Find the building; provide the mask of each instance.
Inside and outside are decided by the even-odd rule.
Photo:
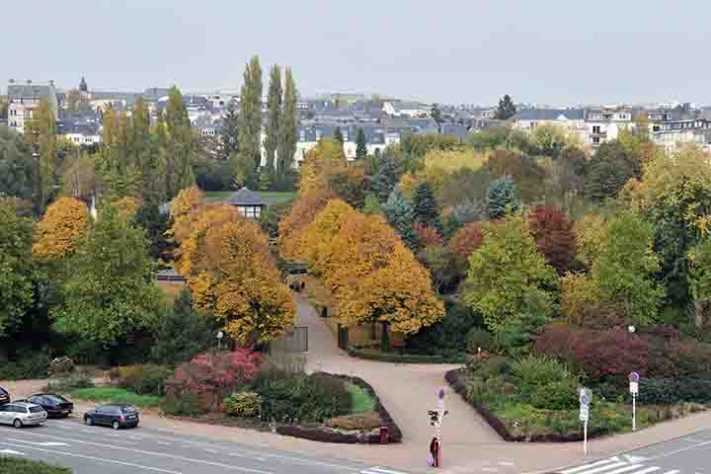
[[[258,219],[261,215],[267,205],[258,194],[243,186],[242,188],[230,195],[224,202],[235,206],[240,213],[245,217],[251,219]]]
[[[45,84],[34,84],[29,80],[23,84],[10,80],[7,88],[8,102],[8,118],[7,116],[8,127],[23,135],[25,126],[42,99],[48,100],[56,121],[59,111],[59,103],[56,90],[52,80]]]
[[[102,122],[101,115],[97,112],[91,110],[89,111],[71,113],[63,110],[57,123],[57,135],[80,147],[89,147],[98,145],[101,141],[101,128]]]
[[[678,120],[660,123],[658,126],[659,130],[652,133],[652,139],[658,146],[662,147],[668,152],[672,152],[685,145],[694,144],[711,152],[711,120],[700,118],[696,119]]]
[[[632,116],[632,111],[625,107],[603,107],[601,108],[591,108],[585,110],[585,123],[586,133],[580,136],[584,144],[596,147],[605,141],[617,139],[619,132],[623,129],[629,129],[633,127]]]

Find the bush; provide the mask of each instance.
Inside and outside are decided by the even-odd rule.
[[[477,353],[480,348],[483,351],[490,351],[493,347],[493,338],[491,333],[484,329],[478,328],[472,328],[467,334],[467,351],[471,353]]]
[[[245,418],[258,417],[261,409],[262,399],[258,393],[251,391],[235,392],[224,400],[224,410],[227,415]]]
[[[59,376],[71,373],[74,369],[74,364],[72,359],[66,356],[54,358],[50,363],[49,370],[49,374],[53,376]]]
[[[451,356],[437,355],[399,353],[395,352],[383,352],[375,350],[369,350],[357,347],[350,346],[347,351],[350,356],[368,360],[375,360],[384,362],[401,363],[429,363],[438,364],[450,362],[451,363],[463,363],[466,359],[466,355],[462,354],[452,354]]]
[[[171,393],[166,397],[161,405],[163,413],[167,415],[178,416],[197,416],[205,413],[197,393],[185,391]]]
[[[381,423],[380,417],[376,411],[368,411],[367,412],[357,413],[336,417],[326,420],[326,426],[336,429],[351,431],[368,431],[380,427]]]
[[[423,328],[415,334],[407,336],[405,346],[407,351],[413,354],[443,355],[442,363],[451,358],[456,359],[467,351],[467,335],[472,328],[483,323],[480,316],[473,311],[470,307],[458,301],[454,298],[445,299],[446,313],[443,319],[430,326]]]
[[[640,381],[640,393],[638,399],[641,404],[650,404],[669,405],[682,402],[711,403],[711,380],[685,379],[648,379],[642,378]]]
[[[71,469],[51,464],[12,457],[4,456],[0,456],[0,472],[4,474],[71,474]]]
[[[34,379],[43,378],[47,376],[50,362],[49,357],[43,352],[19,351],[16,361],[11,361],[0,364],[0,380],[11,380]]]
[[[58,379],[48,383],[44,390],[47,392],[65,392],[77,389],[94,387],[94,384],[89,374],[85,372],[74,372],[76,373],[67,374],[62,376]]]
[[[138,365],[119,367],[114,370],[111,375],[115,378],[116,383],[120,387],[128,389],[136,393],[141,394],[159,396],[163,396],[165,389],[165,382],[172,372],[168,367],[152,364],[145,364],[143,365]]]

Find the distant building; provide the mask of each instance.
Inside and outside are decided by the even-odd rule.
[[[39,104],[41,99],[46,99],[49,103],[56,121],[59,111],[59,105],[57,93],[52,80],[45,84],[34,84],[29,80],[23,84],[10,80],[7,88],[8,102],[8,127],[23,135],[26,123],[31,118],[34,111]]]
[[[250,190],[246,187],[242,187],[242,188],[230,195],[224,202],[235,206],[240,213],[245,217],[249,219],[258,219],[267,205],[258,194]]]
[[[383,113],[391,117],[409,117],[413,118],[418,117],[425,117],[429,116],[431,109],[428,105],[416,102],[402,101],[394,101],[384,101],[382,108]]]
[[[89,147],[97,145],[101,142],[101,128],[102,122],[101,115],[97,112],[90,110],[88,111],[71,113],[63,110],[57,123],[57,135],[80,147]]]
[[[697,119],[680,120],[665,122],[659,124],[659,130],[652,133],[652,139],[658,146],[663,147],[667,152],[672,152],[685,145],[694,144],[711,152],[711,120],[699,118]]]

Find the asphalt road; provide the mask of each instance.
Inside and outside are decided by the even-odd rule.
[[[382,466],[369,466],[346,460],[316,458],[300,453],[277,451],[267,447],[260,447],[179,434],[171,431],[144,427],[114,431],[110,428],[94,426],[84,426],[76,417],[64,420],[48,420],[43,426],[18,429],[4,425],[0,425],[0,455],[12,455],[59,464],[72,468],[78,474],[125,474],[129,473],[200,474],[246,473],[251,474],[321,474],[332,473],[355,474],[406,474],[400,471]]]
[[[652,445],[613,457],[592,461],[586,464],[560,470],[561,474],[711,474],[711,430],[701,430],[691,435]]]

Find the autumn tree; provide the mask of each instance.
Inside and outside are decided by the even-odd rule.
[[[0,295],[0,337],[19,324],[23,315],[31,305],[33,300],[32,267],[31,253],[32,231],[32,221],[28,218],[17,216],[14,208],[8,203],[0,202]]]
[[[279,224],[279,236],[278,241],[281,252],[284,257],[288,259],[298,259],[303,252],[301,248],[302,244],[302,234],[316,216],[327,204],[335,196],[331,191],[324,189],[320,189],[312,192],[300,195],[299,199],[295,202],[289,214]]]
[[[57,142],[56,135],[56,123],[54,113],[49,102],[43,98],[33,112],[32,117],[25,126],[25,136],[30,144],[37,161],[35,180],[35,206],[38,213],[42,210],[49,199],[54,183],[55,163]]]
[[[195,213],[204,205],[204,195],[196,185],[188,188],[181,190],[171,203],[171,217],[173,221],[172,232],[174,239],[179,243],[189,236],[191,229],[191,222]]]
[[[264,146],[266,157],[266,166],[270,171],[277,168],[276,155],[278,144],[280,127],[280,123],[282,112],[282,87],[281,70],[278,65],[274,65],[270,70],[268,94],[267,99],[267,124],[265,134]]]
[[[345,170],[347,165],[342,146],[337,141],[330,139],[321,139],[315,147],[307,152],[300,170],[299,191],[302,194],[307,194],[312,191],[326,189],[328,186],[328,180],[331,175]]]
[[[468,262],[469,256],[482,245],[484,240],[484,227],[483,223],[479,221],[475,221],[467,224],[454,234],[449,243],[450,250],[461,262]]]
[[[539,252],[545,257],[548,264],[561,274],[570,269],[574,262],[576,250],[576,238],[573,229],[573,222],[569,220],[563,212],[553,206],[543,205],[537,205],[528,215],[528,227],[535,241]]]
[[[492,331],[500,332],[508,326],[522,324],[528,318],[549,317],[553,314],[553,291],[558,283],[557,275],[537,250],[534,239],[529,233],[523,217],[515,214],[497,225],[489,224],[484,228],[484,243],[469,257],[469,272],[467,280],[465,297],[470,304],[483,315],[487,325]]]
[[[331,199],[327,204],[315,217],[311,224],[306,228],[302,236],[301,257],[309,266],[311,272],[316,275],[322,275],[327,265],[333,240],[340,230],[342,226],[347,220],[355,215],[355,210],[345,202],[339,199]]]
[[[506,149],[498,149],[491,152],[485,166],[493,178],[501,178],[510,177],[515,183],[519,194],[524,201],[529,202],[536,201],[542,197],[544,189],[545,171],[537,160],[528,155],[519,152]]]
[[[708,322],[709,311],[711,310],[711,240],[706,239],[689,250],[689,285],[694,304],[694,322],[697,328],[703,328]]]
[[[50,260],[63,258],[73,254],[82,238],[86,235],[88,227],[88,209],[85,203],[75,198],[64,197],[57,200],[48,207],[43,217],[37,225],[35,232],[35,242],[32,248],[33,255],[40,259]]]

